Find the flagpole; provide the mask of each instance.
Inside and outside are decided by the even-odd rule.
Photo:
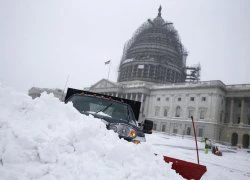
[[[109,76],[110,72],[111,60],[109,64],[108,76],[107,80],[109,80]]]

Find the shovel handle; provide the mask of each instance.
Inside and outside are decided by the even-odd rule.
[[[191,118],[193,126],[195,139],[196,147],[197,157],[198,165],[199,163],[199,158],[198,147],[197,143],[196,130],[194,124],[193,116],[191,116]]]

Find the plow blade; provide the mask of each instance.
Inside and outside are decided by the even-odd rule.
[[[186,179],[190,179],[199,180],[202,176],[207,170],[206,166],[185,161],[169,157],[165,156],[164,157],[164,161],[168,163],[172,163],[172,169],[173,169],[184,178]]]

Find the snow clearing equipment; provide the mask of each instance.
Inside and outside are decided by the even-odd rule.
[[[164,161],[168,163],[172,163],[172,169],[174,170],[184,178],[186,179],[190,179],[199,180],[207,170],[206,167],[206,166],[194,163],[181,160],[166,156],[164,156]]]
[[[79,112],[88,116],[91,115],[101,120],[105,123],[108,130],[112,130],[117,133],[119,137],[133,143],[138,144],[146,141],[145,137],[144,130],[139,127],[137,122],[139,117],[140,102],[120,98],[96,93],[92,92],[68,88],[66,97],[65,98],[65,103],[71,102],[73,105]]]
[[[101,119],[107,123],[107,129],[112,130],[118,133],[120,137],[137,144],[146,140],[144,133],[152,134],[153,122],[149,120],[145,120],[141,130],[139,127],[137,122],[139,117],[141,103],[140,102],[117,97],[110,96],[86,91],[70,88],[68,88],[67,93],[65,99],[65,103],[71,101],[76,109],[80,112],[84,114],[91,114],[95,117]],[[197,157],[198,164],[193,163],[170,157],[166,156],[163,156],[164,161],[167,163],[172,163],[172,169],[174,170],[184,178],[189,179],[199,180],[202,176],[207,170],[206,166],[200,165],[199,162],[199,157],[197,144],[196,133],[194,124],[193,117],[191,117],[193,125],[194,132],[196,145]],[[125,114],[128,118],[114,118],[113,113],[118,111],[121,105],[126,105],[127,112]],[[87,102],[88,104],[88,110],[84,110],[80,108],[85,108]],[[83,97],[87,97],[87,99],[82,98],[78,101],[80,96]],[[124,135],[123,131],[126,131],[128,135]],[[89,109],[90,102],[92,110]],[[77,97],[76,101],[72,100]],[[97,106],[101,106],[99,108],[96,109]]]
[[[190,179],[199,180],[202,176],[207,170],[206,166],[202,165],[199,164],[199,157],[197,141],[196,135],[196,131],[194,123],[193,116],[191,116],[192,123],[194,132],[196,148],[197,158],[197,164],[194,163],[181,160],[166,156],[164,156],[164,161],[168,163],[172,163],[172,169],[173,169],[179,174],[186,179]]]

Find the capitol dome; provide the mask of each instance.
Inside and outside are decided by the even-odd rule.
[[[161,6],[158,10],[158,16],[152,20],[148,19],[148,21],[141,25],[136,31],[133,36],[125,45],[122,58],[120,64],[119,69],[118,82],[136,81],[134,80],[142,81],[165,84],[164,83],[184,82],[186,78],[186,72],[185,74],[187,52],[182,44],[180,39],[178,33],[170,22],[164,20],[161,16]]]

